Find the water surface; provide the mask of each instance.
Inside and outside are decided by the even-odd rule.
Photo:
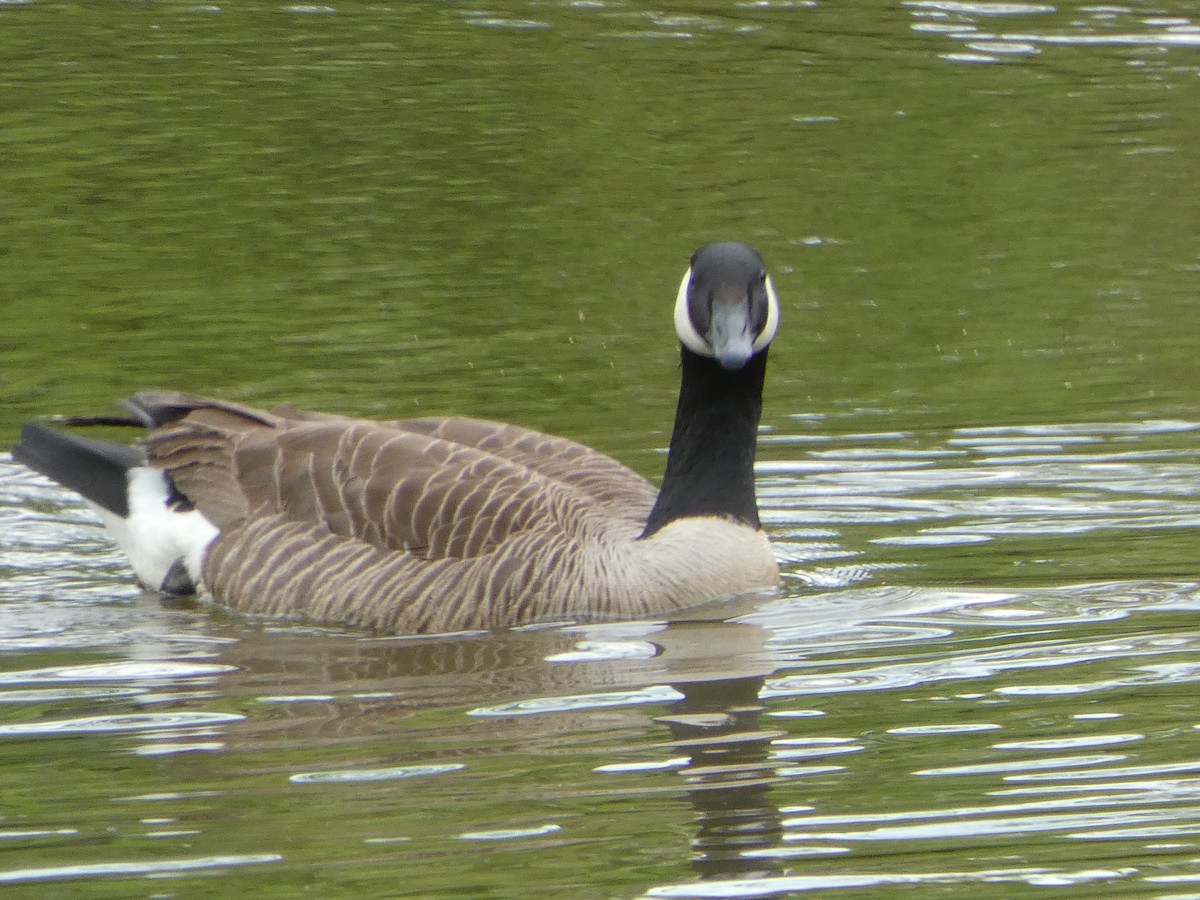
[[[1200,11],[1190,2],[1108,4],[748,2],[647,8],[631,3],[96,4],[0,2],[0,155],[0,441],[33,416],[106,412],[121,395],[154,386],[388,417],[454,412],[506,419],[584,440],[657,478],[678,379],[668,308],[690,251],[707,239],[747,239],[766,257],[785,308],[770,367],[759,466],[759,500],[785,574],[783,591],[672,621],[413,639],[250,622],[144,595],[84,507],[0,456],[0,883],[31,896],[771,897],[784,895],[1003,897],[1194,897],[1200,880],[1195,536],[1200,504],[1195,329]]]

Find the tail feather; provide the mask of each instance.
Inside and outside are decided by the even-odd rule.
[[[169,391],[151,391],[140,393],[124,400],[121,405],[131,413],[137,423],[149,429],[158,428],[175,422],[195,412],[205,410],[215,410],[229,413],[238,418],[269,426],[277,424],[278,416],[238,404]]]
[[[38,423],[27,423],[23,428],[20,440],[11,450],[14,459],[109,511],[123,518],[129,516],[128,497],[128,470],[146,464],[145,454],[138,447],[65,433]]]

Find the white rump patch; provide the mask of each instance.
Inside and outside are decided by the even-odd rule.
[[[128,471],[128,518],[123,518],[94,504],[88,503],[98,514],[122,551],[126,554],[139,581],[152,590],[159,590],[171,569],[180,559],[194,583],[199,583],[204,552],[218,533],[218,529],[196,510],[176,511],[168,506],[169,488],[165,474],[162,470],[149,467],[135,467]]]

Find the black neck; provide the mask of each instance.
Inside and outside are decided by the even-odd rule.
[[[648,537],[673,520],[691,516],[718,516],[733,519],[757,528],[760,524],[755,494],[753,469],[767,355],[766,349],[755,355],[740,372],[728,372],[712,359],[700,356],[685,347],[681,348],[681,386],[665,472],[657,501],[649,516],[642,537]]]

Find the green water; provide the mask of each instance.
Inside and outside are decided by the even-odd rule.
[[[768,261],[784,312],[768,375],[759,493],[786,578],[781,598],[739,605],[737,622],[546,630],[404,642],[243,622],[145,597],[84,509],[1,458],[0,492],[0,886],[27,896],[502,897],[892,896],[1190,897],[1200,876],[1196,526],[1200,526],[1196,309],[1200,270],[1200,10],[1196,4],[825,3],[419,2],[334,5],[0,2],[0,445],[32,417],[106,412],[136,389],[166,388],[385,417],[455,412],[507,420],[584,440],[656,478],[678,381],[669,307],[691,250],[708,239],[748,240]]]
[[[267,402],[282,396],[350,411],[397,414],[440,409],[514,418],[604,442],[618,410],[643,437],[669,415],[674,376],[663,306],[691,249],[714,236],[750,240],[770,261],[789,316],[773,364],[772,414],[823,410],[840,403],[887,403],[950,425],[1192,411],[1187,317],[1196,282],[1197,79],[1190,46],[1032,43],[1038,54],[1000,54],[998,65],[946,61],[965,41],[916,27],[976,23],[980,33],[1026,32],[1077,39],[1172,34],[1130,12],[1110,19],[1069,9],[1034,14],[931,17],[937,5],[709,5],[654,12],[623,4],[543,4],[484,10],[468,4],[345,5],[329,16],[276,6],[34,4],[2,9],[5,96],[0,121],[4,334],[3,434],[29,416],[93,409],[149,383]]]

